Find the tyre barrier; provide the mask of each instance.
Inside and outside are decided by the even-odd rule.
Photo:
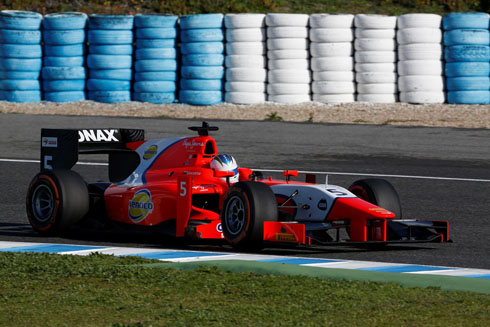
[[[266,70],[267,64],[266,47],[265,43],[266,39],[265,18],[265,14],[227,14],[224,18],[224,24],[226,28],[226,46],[227,52],[225,60],[226,73],[225,94],[225,102],[237,104],[253,104],[266,102],[267,97],[266,88],[266,80],[259,78],[255,81],[249,81],[256,79],[257,70]],[[241,69],[241,75],[231,73],[233,69]]]
[[[268,84],[267,89],[268,101],[289,104],[307,102],[311,101],[311,74],[308,63],[309,55],[308,51],[309,47],[309,30],[308,28],[309,16],[301,14],[266,14],[265,21],[267,28],[267,54],[269,67],[268,68]],[[298,66],[290,66],[294,63],[298,63],[298,61],[304,62]],[[282,56],[277,52],[288,53],[288,57]]]
[[[157,103],[176,102],[176,94],[183,96],[182,102],[207,105],[224,101],[239,104],[261,103],[266,100],[284,103],[294,103],[312,100],[327,103],[360,101],[375,102],[395,102],[400,91],[399,101],[415,103],[439,103],[447,99],[451,103],[490,103],[490,49],[489,14],[476,12],[452,13],[443,17],[432,14],[408,14],[397,17],[377,15],[289,14],[209,14],[181,16],[180,31],[176,28],[180,17],[160,14],[140,15],[91,15],[89,20],[85,13],[70,12],[42,15],[27,11],[4,10],[0,12],[0,100],[25,102],[32,101],[76,101],[85,99],[85,87],[93,100],[110,102],[129,101],[132,93],[133,100]],[[217,92],[221,92],[221,101],[216,100]]]
[[[89,74],[88,78],[118,80],[129,81],[132,79],[133,71],[130,69],[89,69]]]
[[[43,59],[43,66],[46,67],[82,67],[84,62],[84,57],[82,56],[62,57],[48,56],[44,56]]]
[[[175,102],[175,93],[177,89],[177,51],[176,47],[177,27],[177,15],[135,15],[135,23],[136,49],[135,54],[135,80],[134,85],[133,100],[159,104]]]
[[[19,30],[29,30],[33,31],[40,30],[42,20],[43,16],[38,13],[26,11],[10,10],[2,10],[0,13],[0,29]]]
[[[41,35],[40,27],[42,19],[42,15],[33,12],[10,10],[2,10],[0,16],[0,100],[15,102],[36,102],[41,101],[41,89],[39,79],[42,62]]]
[[[68,102],[85,100],[85,81],[86,77],[85,64],[85,29],[87,21],[87,14],[76,12],[68,12],[66,13],[55,13],[46,15],[43,20],[43,27],[44,53],[42,74],[43,80],[43,99],[47,101],[58,102]]]
[[[311,67],[313,72],[312,93],[312,97],[313,101],[332,104],[350,102],[354,102],[356,90],[354,68],[353,46],[354,36],[354,15],[344,15],[314,14],[310,16],[310,41]],[[297,64],[292,66],[297,68]]]
[[[442,33],[440,28],[442,17],[434,14],[407,14],[398,17],[398,29],[397,33],[398,51],[398,83],[400,94],[400,101],[410,103],[445,103],[444,77],[442,55]]]
[[[489,14],[485,13],[477,12],[454,12],[456,13],[451,13],[445,16],[443,20],[443,30],[468,29],[480,29],[489,30]]]
[[[15,58],[34,59],[42,57],[42,48],[40,44],[36,45],[26,44],[0,44],[0,56],[7,58]]]
[[[355,16],[354,21],[356,28],[354,45],[355,53],[354,59],[355,65],[357,88],[357,101],[375,103],[392,103],[398,101],[398,93],[396,75],[396,61],[397,63],[395,32],[397,18],[392,16],[370,15],[359,14]]]
[[[87,66],[89,70],[89,75],[87,81],[88,99],[99,102],[114,103],[127,102],[131,100],[131,92],[132,66],[133,62],[132,53],[134,16],[130,15],[103,15],[91,14],[88,20],[87,40],[90,45],[87,57]]]
[[[91,14],[88,22],[88,26],[89,30],[122,30],[126,31],[127,30],[132,31],[134,24],[134,17],[131,15],[107,15]]]
[[[44,55],[47,56],[57,56],[64,57],[81,56],[85,56],[86,52],[86,47],[84,43],[79,43],[81,44],[65,45],[44,45]]]
[[[456,104],[486,104],[490,103],[490,83],[488,67],[490,60],[489,14],[484,13],[452,13],[445,16],[443,20],[445,49],[444,52],[446,63],[445,69],[447,77],[446,83],[448,92],[448,102]]]
[[[213,105],[223,102],[222,82],[224,75],[224,39],[225,35],[222,27],[224,18],[223,14],[201,14],[199,15],[189,15],[180,17],[180,32],[182,59],[181,75],[179,97],[179,102],[188,104],[199,105]]]

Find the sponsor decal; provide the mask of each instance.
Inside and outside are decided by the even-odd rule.
[[[119,142],[119,139],[114,135],[119,133],[117,129],[89,129],[87,130],[79,130],[79,142]]]
[[[129,216],[132,222],[138,223],[144,220],[148,215],[152,213],[154,206],[151,197],[151,192],[147,189],[141,189],[135,193],[133,197],[129,202],[128,210]]]
[[[206,192],[213,191],[213,188],[217,185],[209,184],[203,184],[199,185],[196,185],[192,186],[193,191],[198,192]]]
[[[143,157],[144,160],[148,160],[154,157],[157,153],[158,148],[157,145],[152,145],[144,152]]]
[[[186,175],[190,175],[199,176],[201,175],[201,172],[188,171],[184,171],[185,176]]]
[[[386,211],[390,212],[388,210],[378,207],[371,207],[367,210],[371,211],[382,212],[388,212]]]
[[[186,139],[185,141],[184,139],[183,145],[186,147],[187,151],[193,151],[194,149],[194,147],[204,147],[203,142],[199,142],[193,139],[191,140]]]
[[[285,233],[276,233],[276,241],[283,242],[289,242],[296,243],[296,239],[294,235],[295,234]]]
[[[216,230],[221,233],[223,230],[222,229],[222,225],[220,222],[218,225],[217,223]]]
[[[328,207],[326,199],[321,199],[318,204],[318,209],[322,210],[323,211],[327,210]]]
[[[41,146],[44,147],[55,147],[55,149],[58,145],[57,141],[57,137],[42,137]]]

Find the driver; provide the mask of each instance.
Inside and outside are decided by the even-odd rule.
[[[230,185],[239,181],[239,176],[238,167],[236,161],[231,155],[227,154],[217,154],[213,159],[210,164],[210,168],[214,170],[221,171],[233,171],[235,175],[231,177],[229,177],[229,179]],[[226,181],[226,178],[222,178],[222,180]]]

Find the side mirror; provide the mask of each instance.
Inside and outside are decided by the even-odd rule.
[[[222,177],[226,178],[226,183],[227,181],[228,186],[231,186],[230,182],[230,178],[234,176],[236,174],[232,171],[220,171],[214,170],[214,177]]]
[[[290,179],[290,177],[297,177],[298,175],[298,171],[296,170],[285,170],[283,173],[284,176],[286,177],[286,181],[289,181]]]

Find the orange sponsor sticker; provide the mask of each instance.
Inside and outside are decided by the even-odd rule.
[[[295,234],[283,233],[276,233],[276,241],[281,242],[289,242],[296,243],[296,237],[293,235]]]

